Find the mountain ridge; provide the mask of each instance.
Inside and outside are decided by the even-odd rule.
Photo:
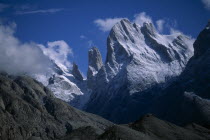
[[[123,19],[114,26],[111,30],[107,40],[107,57],[103,69],[97,73],[95,83],[97,83],[96,88],[94,88],[89,101],[85,109],[86,110],[100,115],[115,122],[118,120],[122,123],[121,119],[123,114],[129,114],[133,112],[127,110],[133,110],[134,102],[141,102],[134,99],[137,94],[142,94],[141,100],[144,98],[148,98],[154,94],[154,99],[157,95],[153,91],[147,95],[144,93],[151,89],[161,89],[168,85],[168,83],[177,77],[182,72],[190,57],[193,55],[192,40],[184,35],[176,34],[169,36],[159,34],[155,29],[151,23],[144,23],[142,27],[125,19]],[[149,106],[149,99],[146,99],[142,102],[148,102]],[[114,105],[117,108],[113,108]],[[140,116],[136,116],[136,118]]]

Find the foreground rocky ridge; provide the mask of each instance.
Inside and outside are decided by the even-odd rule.
[[[149,114],[150,115],[145,115],[140,119],[132,123],[125,125],[117,125],[110,128],[104,133],[99,138],[113,140],[119,139],[126,140],[176,140],[180,139],[181,140],[196,140],[209,139],[210,137],[209,129],[207,129],[198,125],[194,124],[190,124],[185,127],[180,127],[175,125],[168,122],[163,121]]]
[[[53,139],[68,140],[72,139],[83,140],[115,140],[119,139],[126,140],[135,140],[139,139],[148,140],[160,140],[165,139],[178,140],[184,140],[188,139],[193,140],[204,140],[210,138],[210,131],[204,127],[194,124],[188,125],[186,129],[158,119],[151,115],[147,115],[135,122],[125,125],[116,125],[98,116],[80,111],[70,106],[63,101],[54,97],[51,91],[35,80],[26,76],[13,76],[5,74],[0,74],[0,140],[47,140]]]
[[[56,139],[61,138],[70,133],[74,130],[79,128],[88,126],[94,129],[95,133],[99,135],[99,134],[103,133],[106,128],[112,124],[112,123],[98,116],[80,111],[70,106],[66,103],[54,97],[51,91],[50,91],[40,83],[33,79],[29,77],[25,76],[10,76],[6,74],[1,74],[0,77],[0,137],[2,140],[13,139],[18,140],[29,139],[33,137],[37,137],[44,140],[51,139]]]
[[[180,127],[175,125],[168,122],[163,121],[157,118],[152,115],[149,114],[144,116],[140,119],[132,123],[124,125],[114,125],[108,128],[103,134],[99,135],[95,134],[93,130],[93,129],[87,127],[82,129],[79,129],[74,131],[69,135],[62,140],[78,139],[81,140],[85,140],[89,138],[92,140],[145,140],[206,140],[210,138],[210,130],[204,127],[200,126],[196,124],[189,124],[184,127]]]

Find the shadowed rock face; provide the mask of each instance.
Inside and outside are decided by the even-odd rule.
[[[93,82],[95,82],[95,76],[101,68],[103,65],[102,59],[101,55],[99,51],[96,47],[94,47],[90,49],[88,53],[88,65],[87,80],[88,88],[92,89],[93,88],[97,85]]]
[[[167,88],[161,91],[163,95],[158,98],[159,99],[154,100],[153,105],[149,106],[151,107],[150,112],[155,114],[162,119],[170,121],[179,124],[194,122],[204,125],[210,125],[210,85],[210,40],[210,25],[208,24],[204,30],[200,33],[197,39],[194,44],[195,54],[189,61],[185,69],[178,79],[174,82]]]
[[[112,123],[98,116],[80,111],[70,106],[66,103],[54,97],[52,93],[45,87],[41,84],[35,80],[26,76],[10,76],[6,74],[0,74],[0,139],[5,140],[9,139],[14,140],[33,139],[37,138],[45,140],[50,139],[57,139],[61,138],[75,130],[81,127],[86,127],[88,126],[94,129],[96,134],[101,134],[108,126],[112,125]]]
[[[197,38],[197,39],[194,44],[195,53],[194,56],[197,57],[201,56],[206,53],[207,50],[209,50],[209,46],[210,42],[209,37],[210,39],[210,21],[205,28],[199,35]]]
[[[72,73],[76,79],[81,80],[79,81],[83,81],[83,77],[81,73],[78,68],[77,64],[73,63],[73,66]]]
[[[97,71],[101,68],[103,64],[101,55],[99,51],[96,47],[94,47],[90,49],[88,53],[88,66],[91,67],[96,71]],[[91,68],[90,70],[92,70]]]

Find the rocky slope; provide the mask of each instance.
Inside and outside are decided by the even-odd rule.
[[[190,124],[187,126],[183,128],[175,125],[168,122],[163,121],[157,118],[152,115],[145,115],[140,119],[134,122],[127,125],[116,125],[111,127],[104,133],[98,138],[104,140],[110,139],[108,140],[115,140],[119,139],[124,140],[179,140],[202,140],[209,139],[210,137],[210,131],[207,129],[201,126],[194,124]]]
[[[80,111],[70,106],[62,100],[55,98],[51,91],[35,80],[27,76],[12,76],[2,72],[0,75],[0,140],[49,140],[53,139],[62,140],[118,140],[118,139],[125,140],[169,140],[167,139],[176,140],[203,140],[210,139],[210,130],[196,124],[188,124],[185,128],[177,126],[168,122],[163,121],[151,115],[146,115],[137,121],[124,125],[116,125],[98,116]]]
[[[112,121],[120,123],[124,123],[135,120],[146,112],[151,100],[159,96],[160,92],[156,92],[168,86],[184,69],[188,61],[193,54],[193,50],[192,46],[193,40],[182,34],[163,35],[159,34],[151,23],[145,23],[142,27],[125,19],[115,25],[112,29],[107,40],[107,55],[105,64],[101,66],[101,62],[92,60],[92,58],[97,58],[97,60],[101,60],[100,55],[96,49],[92,49],[96,52],[94,57],[89,57],[89,61],[93,62],[95,66],[99,65],[101,67],[94,67],[94,75],[92,75],[88,72],[87,81],[92,81],[89,83],[94,83],[95,85],[90,87],[92,93],[89,101],[85,107],[86,111],[98,114]]]
[[[35,139],[41,139],[45,140],[52,139],[59,139],[69,134],[76,129],[86,127],[92,128],[97,135],[102,134],[107,127],[112,125],[112,123],[98,116],[80,111],[70,106],[66,103],[61,100],[54,97],[51,91],[50,91],[40,83],[33,79],[27,76],[12,76],[5,74],[0,74],[0,140],[12,140]]]

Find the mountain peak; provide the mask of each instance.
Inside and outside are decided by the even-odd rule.
[[[205,29],[210,30],[210,19],[207,24]]]
[[[210,18],[207,25],[210,26]]]
[[[119,22],[114,25],[111,32],[116,32],[116,33],[120,30],[125,29],[127,27],[132,26],[132,24],[129,20],[125,18],[126,19],[123,19]]]
[[[75,63],[73,63],[73,67],[72,72],[73,76],[78,80],[83,81],[83,77],[81,73],[78,68],[78,65]]]
[[[101,68],[103,65],[102,58],[100,53],[98,49],[99,48],[93,47],[88,51],[88,65],[87,80],[87,84],[89,88],[92,88],[94,86],[94,82],[95,76]]]
[[[142,32],[150,34],[151,36],[155,36],[156,30],[153,25],[153,24],[148,22],[144,22],[142,28],[141,27]]]
[[[89,50],[88,55],[88,62],[89,66],[93,67],[97,72],[101,67],[103,65],[102,60],[101,54],[100,53],[98,49],[99,48],[93,47]]]
[[[209,21],[205,29],[202,31],[201,32],[198,36],[197,39],[194,44],[195,53],[194,56],[197,57],[201,56],[203,54],[210,48],[209,46],[210,42],[209,38],[210,34],[210,21]]]
[[[132,23],[126,18],[123,19],[119,22],[122,23],[130,23],[128,24]]]
[[[87,76],[88,78],[96,74],[100,68],[101,68],[103,64],[101,55],[98,49],[99,48],[93,47],[88,51],[88,71]]]
[[[124,61],[130,56],[129,48],[127,47],[126,43],[131,41],[133,44],[135,41],[135,33],[137,32],[132,23],[127,19],[122,19],[122,20],[113,26],[112,30],[111,30],[107,40],[107,52],[106,63],[114,64],[115,63],[120,63]]]

